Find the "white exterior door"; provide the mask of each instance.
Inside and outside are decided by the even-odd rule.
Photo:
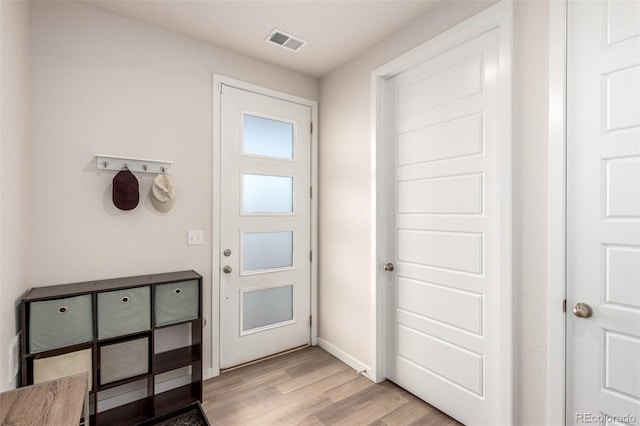
[[[640,424],[640,1],[570,1],[568,5],[567,120],[567,388],[566,424]],[[573,313],[574,306],[581,303],[584,308]]]
[[[502,233],[501,220],[508,224],[509,218],[502,215],[512,201],[507,191],[512,177],[501,170],[501,159],[508,165],[503,144],[510,144],[510,137],[502,133],[501,120],[509,120],[509,114],[499,116],[500,91],[510,84],[499,71],[509,58],[500,56],[500,30],[496,27],[478,31],[462,43],[455,41],[421,63],[387,80],[384,88],[387,182],[388,217],[391,223],[386,246],[390,247],[384,268],[387,276],[385,349],[386,377],[465,424],[503,424],[511,421],[502,414],[509,411],[509,389],[503,389],[504,378],[509,376],[509,360],[502,357],[501,350],[510,348],[508,301],[501,292],[510,279],[502,275],[504,262],[508,271],[510,259],[501,256],[501,249],[509,245]]]
[[[221,204],[220,249],[220,368],[227,368],[310,343],[311,247],[310,149],[311,135],[311,107],[238,89],[222,84],[221,101]]]

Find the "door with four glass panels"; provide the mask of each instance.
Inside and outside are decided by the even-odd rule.
[[[310,177],[311,109],[307,106],[223,85],[221,96],[221,183],[220,272],[220,367],[224,369],[307,344],[310,340],[311,212]]]

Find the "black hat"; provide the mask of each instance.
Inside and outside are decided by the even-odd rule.
[[[117,173],[113,180],[113,193],[112,197],[114,205],[119,209],[124,210],[132,210],[138,205],[139,199],[139,187],[137,178],[127,169],[125,169]]]

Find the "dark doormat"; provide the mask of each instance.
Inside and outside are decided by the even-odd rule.
[[[168,414],[151,419],[137,425],[139,426],[211,426],[207,418],[203,411],[199,402],[195,402],[183,408]]]

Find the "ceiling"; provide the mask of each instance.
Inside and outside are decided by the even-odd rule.
[[[86,5],[248,56],[292,70],[302,74],[318,78],[330,72],[424,13],[441,0],[291,0],[287,1],[203,0],[87,0],[82,2]],[[274,27],[310,42],[297,53],[264,41]]]

